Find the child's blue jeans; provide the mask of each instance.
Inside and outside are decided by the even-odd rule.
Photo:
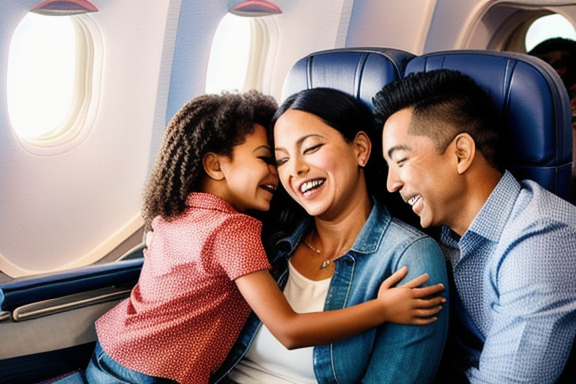
[[[112,359],[102,348],[99,342],[96,345],[95,351],[85,372],[85,377],[88,383],[96,383],[100,384],[125,383],[152,384],[161,384],[176,383],[168,379],[149,376],[139,372],[134,371],[124,367]]]

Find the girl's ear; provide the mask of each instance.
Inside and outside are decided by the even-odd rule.
[[[354,144],[356,149],[356,153],[357,159],[359,166],[364,167],[368,161],[370,156],[372,146],[371,141],[367,134],[362,131],[358,132],[354,140]]]
[[[476,149],[474,139],[467,133],[461,133],[454,138],[455,148],[455,153],[457,157],[457,170],[459,174],[464,174],[468,169],[471,165],[475,157],[475,153]]]
[[[214,180],[219,181],[224,180],[225,176],[221,169],[221,161],[220,156],[214,153],[210,152],[203,157],[203,166],[204,170],[208,177]]]

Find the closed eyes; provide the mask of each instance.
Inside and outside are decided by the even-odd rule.
[[[266,164],[271,165],[276,165],[276,161],[273,157],[269,156],[259,156],[258,158],[265,162]]]

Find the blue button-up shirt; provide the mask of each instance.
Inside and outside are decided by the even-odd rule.
[[[387,323],[339,342],[315,347],[313,351],[313,361],[315,374],[319,383],[366,383],[385,384],[430,383],[437,369],[445,342],[448,323],[448,305],[439,313],[437,322],[423,326],[400,325]],[[408,274],[404,281],[408,281],[426,272],[431,276],[428,284],[442,283],[448,288],[446,267],[441,250],[435,241],[414,228],[391,217],[383,206],[375,201],[373,209],[351,249],[343,256],[335,260],[335,269],[325,303],[325,310],[339,309],[374,299],[382,282],[400,267],[408,266]],[[274,274],[283,289],[288,277],[287,261],[309,229],[310,220],[301,224],[294,234],[283,240],[285,248],[272,258]],[[252,342],[261,323],[256,316],[252,315],[227,360],[211,381],[217,380],[228,372],[242,357]]]
[[[464,327],[458,336],[460,348],[455,355],[471,383],[554,383],[563,371],[576,334],[576,207],[561,199],[531,181],[518,182],[510,173],[506,172],[469,228],[461,238],[448,228],[443,227],[442,240],[445,253],[452,266],[457,295],[451,301]]]

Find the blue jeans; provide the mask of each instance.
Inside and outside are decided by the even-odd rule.
[[[139,372],[134,371],[124,367],[112,359],[102,348],[99,342],[96,345],[95,351],[85,372],[85,376],[88,383],[108,384],[117,383],[152,384],[161,384],[176,383],[168,379],[149,376]]]

